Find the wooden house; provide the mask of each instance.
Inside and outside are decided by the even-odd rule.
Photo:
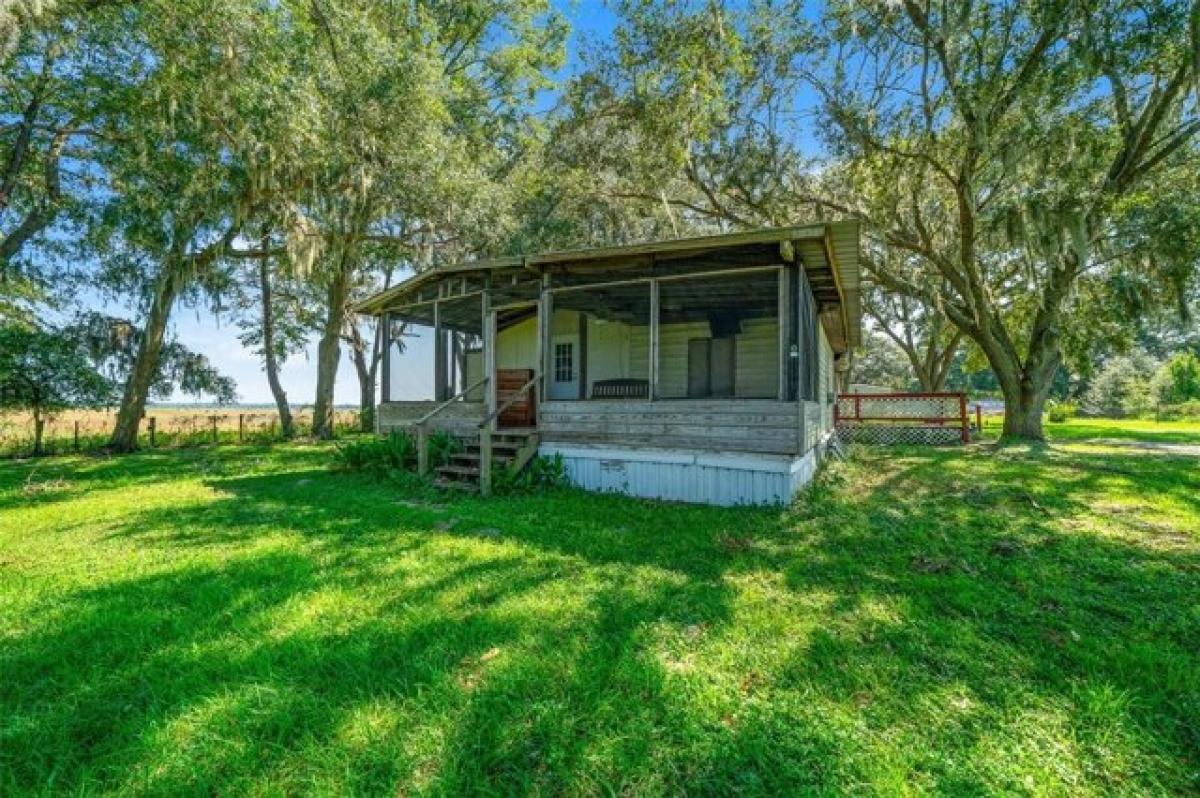
[[[358,312],[386,318],[378,432],[405,427],[423,441],[437,429],[461,438],[462,450],[438,468],[440,484],[476,487],[489,493],[494,468],[520,469],[535,454],[562,456],[570,479],[584,488],[657,498],[723,504],[783,502],[811,477],[832,431],[836,381],[860,335],[859,224],[842,221],[687,239],[495,259],[443,266],[417,275],[360,303]]]

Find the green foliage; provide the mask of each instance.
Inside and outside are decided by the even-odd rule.
[[[866,234],[863,267],[879,288],[911,298],[922,311],[907,331],[928,332],[918,370],[938,378],[955,359],[956,334],[973,339],[1014,411],[1011,418],[1036,418],[1067,357],[1080,371],[1097,339],[1127,342],[1138,315],[1194,282],[1198,116],[1194,99],[1200,47],[1192,4],[1160,0],[1147,4],[1116,0],[1086,6],[1049,1],[976,3],[863,3],[847,0],[820,4],[818,20],[803,4],[620,3],[617,45],[592,57],[587,73],[572,85],[572,142],[587,143],[570,151],[591,160],[589,176],[611,194],[643,202],[644,216],[668,220],[672,228],[741,227],[834,216],[862,219]],[[1115,280],[1137,274],[1166,288],[1130,312],[1112,302]],[[815,161],[797,140],[795,120],[821,134],[825,158]],[[1012,429],[1011,434],[1038,436],[1038,429]],[[934,331],[937,318],[954,323]]]
[[[913,369],[904,352],[894,341],[876,329],[871,329],[864,332],[864,344],[861,352],[856,355],[852,361],[850,383],[855,384],[864,384],[883,387],[898,391],[916,390],[918,384],[913,373]]]
[[[1078,406],[1075,402],[1050,400],[1047,404],[1046,413],[1047,420],[1053,423],[1063,423],[1074,417],[1078,414]]]
[[[463,447],[461,440],[446,430],[439,429],[431,432],[428,437],[428,443],[429,461],[432,467],[448,463],[452,455],[461,451]]]
[[[1145,353],[1135,352],[1130,355],[1122,355],[1111,357],[1095,375],[1082,398],[1082,406],[1089,414],[1116,418],[1128,416],[1135,417],[1145,414],[1155,405],[1150,385],[1150,376],[1154,371],[1154,364]]]
[[[493,474],[493,491],[500,495],[527,494],[536,491],[566,487],[569,483],[562,454],[557,453],[551,457],[535,456],[520,473],[514,474],[507,468],[496,469]]]
[[[112,400],[116,385],[98,371],[90,357],[85,341],[65,329],[55,330],[32,326],[0,324],[0,409],[13,409],[31,412],[34,422],[34,452],[40,454],[44,419],[47,413],[69,407],[95,407]]]
[[[386,436],[370,436],[360,439],[337,443],[334,450],[334,460],[336,465],[344,470],[365,472],[378,477],[384,477],[399,471],[414,471],[417,464],[417,454],[416,445],[412,436],[401,430],[393,430]]]
[[[1154,375],[1151,385],[1152,392],[1156,403],[1163,405],[1176,405],[1200,399],[1200,358],[1189,352],[1182,352],[1175,355],[1161,365]]]
[[[1158,407],[1155,414],[1157,418],[1161,418],[1165,420],[1177,419],[1182,420],[1200,420],[1200,399],[1196,399],[1172,405],[1163,405]]]
[[[163,343],[149,387],[150,395],[166,400],[177,391],[195,397],[210,397],[219,404],[233,403],[237,398],[235,382],[218,370],[206,356],[195,351],[170,336]],[[92,361],[116,384],[125,384],[134,366],[146,331],[127,320],[108,316],[98,311],[78,315],[66,330],[68,334],[79,341]]]

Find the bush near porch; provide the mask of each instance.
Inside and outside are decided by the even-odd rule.
[[[768,510],[666,505],[559,489],[517,498],[448,500],[330,467],[331,447],[299,445],[154,451],[122,458],[59,458],[0,465],[0,793],[347,793],[794,794],[807,792],[1090,793],[1183,793],[1200,788],[1200,470],[1195,459],[1070,442],[1037,449],[893,450],[861,453],[831,469],[792,508]]]

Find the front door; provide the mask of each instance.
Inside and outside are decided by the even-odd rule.
[[[547,393],[549,400],[565,400],[578,399],[580,395],[580,368],[579,335],[554,335],[551,342],[551,370]]]

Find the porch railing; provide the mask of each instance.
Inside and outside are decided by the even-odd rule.
[[[428,422],[471,392],[483,386],[489,382],[489,377],[485,376],[438,405],[413,423],[416,430],[418,465],[418,472],[423,476],[429,473],[429,464],[428,441],[429,429]]]
[[[542,375],[539,371],[529,380],[495,408],[478,426],[480,437],[479,487],[481,495],[489,495],[491,491],[492,477],[491,471],[492,465],[492,452],[493,436],[496,431],[499,417],[527,393],[541,382]]]
[[[937,392],[933,393],[903,393],[843,394],[837,397],[834,407],[834,421],[837,432],[843,441],[880,444],[905,443],[931,444],[959,442],[970,443],[970,432],[966,395],[958,392]]]

